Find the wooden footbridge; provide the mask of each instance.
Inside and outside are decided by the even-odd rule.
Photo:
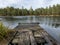
[[[54,39],[50,37],[48,33],[43,30],[39,25],[39,23],[22,23],[24,24],[19,23],[17,27],[14,28],[15,31],[16,29],[16,31],[13,37],[9,42],[8,45],[57,45],[57,44],[54,40]],[[48,37],[49,37],[49,38],[48,39]]]

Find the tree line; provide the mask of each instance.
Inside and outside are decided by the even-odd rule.
[[[22,9],[12,7],[0,8],[0,16],[23,16],[28,15],[26,16],[31,15],[55,15],[53,16],[58,15],[60,15],[60,4],[56,4],[58,5],[55,5],[44,8],[40,7],[42,8],[38,8],[34,10],[33,11],[32,6],[29,10],[23,7],[22,8]]]

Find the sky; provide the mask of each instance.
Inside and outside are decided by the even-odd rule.
[[[34,9],[44,7],[44,8],[50,6],[51,5],[52,6],[53,5],[60,4],[60,0],[0,0],[0,8],[4,8],[8,6],[10,7],[11,6],[17,8],[21,8],[23,6],[25,8],[29,9],[31,7]]]

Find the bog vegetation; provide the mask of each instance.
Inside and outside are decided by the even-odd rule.
[[[0,16],[23,16],[28,15],[26,16],[31,15],[55,15],[53,16],[58,15],[60,15],[60,5],[58,3],[57,5],[53,5],[51,8],[51,6],[44,8],[38,8],[34,10],[33,11],[32,6],[29,10],[23,7],[22,8],[22,9],[12,7],[0,8]]]
[[[6,27],[0,22],[0,42],[3,40],[9,40],[13,35],[14,31],[10,29],[9,29]]]

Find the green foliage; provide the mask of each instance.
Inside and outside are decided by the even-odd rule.
[[[3,37],[6,35],[7,31],[7,29],[6,31],[7,27],[6,29],[0,21],[0,40],[5,38]]]
[[[3,25],[0,21],[0,40],[4,39],[6,37],[8,30],[4,25],[3,27]]]
[[[22,9],[12,7],[8,7],[4,8],[5,9],[0,8],[0,16],[19,16],[32,15],[55,15],[53,16],[58,15],[60,15],[60,5],[58,3],[57,5],[53,5],[51,8],[51,6],[44,8],[38,8],[34,10],[33,9],[32,7],[28,10],[22,6]]]
[[[34,11],[33,12],[32,6],[29,11],[29,15],[33,15]]]

